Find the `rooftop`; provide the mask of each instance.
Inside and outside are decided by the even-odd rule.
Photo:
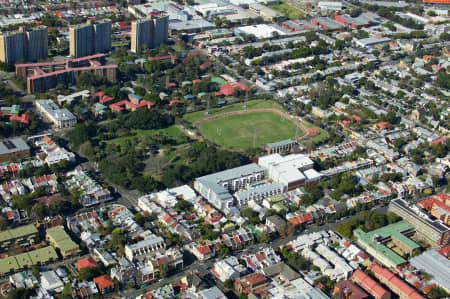
[[[440,254],[435,250],[431,249],[418,256],[415,257],[410,260],[411,265],[418,269],[422,270],[432,275],[433,277],[432,281],[439,285],[448,290],[450,289],[450,277],[448,274],[450,267],[450,260]]]
[[[39,233],[38,232],[36,228],[33,224],[29,224],[29,225],[20,226],[16,228],[8,230],[1,231],[0,234],[0,242],[4,242],[15,239],[21,238],[30,235]]]
[[[354,233],[358,238],[358,242],[363,242],[366,246],[370,246],[380,254],[390,260],[393,264],[398,265],[406,263],[406,260],[400,256],[392,250],[383,244],[383,240],[394,238],[398,241],[412,250],[420,247],[421,246],[403,235],[403,233],[414,230],[414,226],[405,221],[400,221],[400,222],[389,225],[376,230],[371,231],[366,233],[360,229],[356,229]]]
[[[6,140],[2,140],[0,143],[0,155],[5,155],[15,153],[17,152],[29,150],[30,148],[26,142],[23,139],[19,138],[11,138],[13,139]]]

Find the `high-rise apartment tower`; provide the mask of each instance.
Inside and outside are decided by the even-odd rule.
[[[131,43],[131,51],[135,53],[139,51],[144,45],[149,48],[153,48],[158,46],[168,41],[168,27],[169,17],[166,15],[151,15],[150,17],[143,19],[137,20],[132,23]]]

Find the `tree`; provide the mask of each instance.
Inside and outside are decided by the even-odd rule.
[[[122,250],[126,242],[125,232],[124,229],[120,228],[116,228],[112,231],[111,235],[110,246],[117,249],[118,248]]]
[[[8,222],[7,218],[6,218],[2,215],[0,215],[0,230],[5,230],[8,226]]]
[[[188,202],[185,200],[181,199],[176,203],[174,207],[179,213],[181,212],[185,212],[190,210],[192,205]]]
[[[27,299],[31,297],[34,293],[32,289],[18,288],[16,289],[11,289],[8,294],[6,298],[9,299]]]
[[[86,88],[90,87],[94,85],[95,87],[97,84],[97,78],[94,74],[87,72],[81,73],[77,80],[77,86],[79,86],[81,88]]]
[[[434,287],[430,289],[430,290],[427,294],[428,298],[433,299],[440,299],[447,298],[448,294],[445,290],[439,287]]]
[[[68,284],[65,284],[64,288],[61,294],[58,298],[61,299],[69,299],[73,298],[73,291],[72,287],[70,283],[66,283]]]
[[[268,243],[270,240],[269,234],[265,231],[263,231],[256,235],[256,236],[258,243]]]
[[[399,216],[392,212],[387,212],[386,214],[387,222],[390,224],[397,222],[401,219]]]
[[[80,123],[77,123],[75,127],[70,131],[66,134],[66,136],[73,145],[75,149],[76,148],[77,148],[82,144],[87,141],[91,138],[96,136],[97,134],[97,129],[95,125],[91,122],[84,122]]]
[[[80,281],[90,281],[94,278],[99,276],[103,274],[103,272],[100,265],[96,267],[92,267],[84,268],[79,271],[79,275],[78,277]]]
[[[135,215],[135,219],[137,223],[141,226],[143,226],[145,223],[145,217],[140,213],[136,213]]]
[[[134,280],[132,279],[128,281],[127,284],[127,289],[132,289],[136,287],[136,284]]]
[[[225,279],[224,286],[226,289],[232,289],[233,287],[233,283],[231,279],[227,279],[226,281]]]
[[[222,244],[219,247],[218,251],[217,252],[218,257],[222,258],[225,257],[229,256],[231,254],[231,250],[226,246]]]
[[[37,265],[33,265],[32,268],[32,273],[38,280],[40,276],[40,267]]]

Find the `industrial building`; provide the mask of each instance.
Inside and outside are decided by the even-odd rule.
[[[0,36],[0,61],[3,62],[12,64],[18,61],[36,61],[40,59],[44,59],[48,57],[48,31],[46,26],[39,26],[32,29],[28,29],[22,26],[18,31],[5,33]]]
[[[99,53],[105,53],[110,51],[111,47],[111,21],[107,19],[100,21],[95,21],[89,20],[86,24],[76,25],[71,27],[69,32],[70,40],[70,56],[77,58],[87,56]]]
[[[414,226],[419,237],[434,246],[445,245],[443,246],[450,244],[450,229],[439,220],[431,220],[428,216],[426,212],[422,211],[419,207],[409,205],[406,201],[399,199],[390,201],[389,210],[390,211],[395,213]]]
[[[145,19],[140,19],[132,22],[131,43],[131,51],[135,53],[139,51],[143,46],[150,48],[156,47],[168,41],[169,20],[169,16],[165,15],[152,15]]]
[[[417,269],[423,271],[432,275],[433,277],[431,282],[436,284],[443,288],[448,292],[450,292],[450,276],[448,275],[448,271],[450,268],[450,260],[446,257],[442,255],[437,251],[433,249],[430,249],[422,254],[411,259],[410,260],[410,264]]]
[[[355,41],[356,45],[360,46],[361,47],[371,47],[377,45],[383,45],[388,43],[391,42],[391,39],[386,37],[370,37],[368,38],[360,39]]]
[[[284,16],[284,15],[277,11],[262,4],[258,3],[251,3],[247,6],[249,6],[249,10],[263,17],[263,18],[267,20],[274,21]]]

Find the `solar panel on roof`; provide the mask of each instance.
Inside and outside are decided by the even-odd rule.
[[[10,150],[16,148],[16,146],[9,140],[5,140],[7,141],[3,141],[3,143],[8,150]]]

